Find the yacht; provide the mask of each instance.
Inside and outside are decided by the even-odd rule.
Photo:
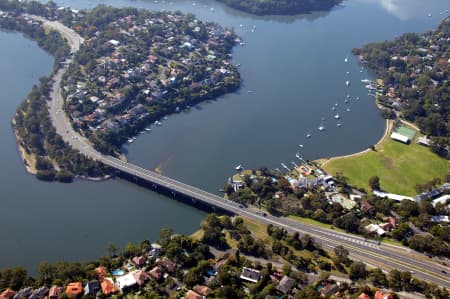
[[[348,86],[350,85],[350,81],[347,80],[345,83],[347,87]]]
[[[318,127],[319,132],[320,131],[324,131],[325,129],[326,128],[322,125]]]
[[[367,79],[362,79],[361,82],[367,84],[367,83],[371,83],[371,80]]]
[[[241,171],[243,168],[241,164],[235,167],[236,172],[237,171]]]
[[[336,119],[340,119],[340,115],[338,113],[333,117]]]
[[[143,129],[148,132],[151,132],[151,130],[152,129],[148,128]]]
[[[344,60],[345,63],[349,62],[348,61],[348,56],[346,56]]]
[[[311,134],[309,132],[306,136],[307,138],[311,138]]]
[[[341,127],[343,125],[341,123],[337,123],[337,127]]]
[[[305,146],[303,144],[299,144],[299,147],[302,148]]]

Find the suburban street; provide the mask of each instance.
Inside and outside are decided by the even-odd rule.
[[[265,224],[271,224],[282,227],[291,232],[297,232],[310,235],[322,244],[326,249],[341,245],[348,249],[351,257],[371,265],[376,265],[387,271],[394,269],[411,272],[414,276],[437,284],[450,289],[450,268],[439,263],[436,259],[428,258],[424,255],[403,247],[366,240],[362,237],[344,233],[306,223],[295,221],[291,219],[276,217],[241,205],[200,189],[161,175],[152,171],[133,164],[128,163],[111,156],[103,155],[95,150],[87,140],[74,131],[63,109],[64,101],[61,94],[61,79],[72,60],[69,58],[54,76],[54,81],[50,101],[48,102],[50,115],[58,134],[74,148],[87,156],[92,158],[123,172],[137,177],[197,201],[225,210],[237,215],[241,215]],[[47,26],[58,31],[68,40],[73,53],[79,50],[83,40],[77,33],[58,22],[52,22],[36,16],[27,16],[42,21]]]

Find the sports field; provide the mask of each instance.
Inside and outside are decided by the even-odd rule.
[[[333,175],[337,172],[342,172],[349,180],[349,184],[369,190],[368,182],[369,178],[376,175],[380,177],[381,188],[386,191],[397,194],[412,196],[416,195],[415,185],[419,183],[425,183],[436,177],[444,178],[449,169],[449,165],[448,161],[431,152],[429,148],[419,145],[414,142],[408,145],[386,138],[381,144],[377,146],[377,152],[369,151],[360,155],[335,159],[325,164],[324,170]]]

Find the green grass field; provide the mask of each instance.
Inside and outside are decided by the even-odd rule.
[[[419,183],[425,183],[436,177],[443,178],[447,173],[449,168],[448,161],[439,157],[430,151],[429,148],[419,145],[414,142],[409,145],[394,141],[389,138],[377,147],[377,152],[370,152],[357,156],[333,160],[328,163],[324,166],[325,171],[333,175],[337,172],[341,172],[349,179],[349,183],[358,187],[362,187],[369,191],[368,182],[369,178],[376,175],[380,177],[381,187],[384,190],[392,193],[412,196],[416,194],[415,185]]]

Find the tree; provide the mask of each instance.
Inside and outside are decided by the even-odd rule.
[[[334,248],[334,253],[336,257],[336,261],[339,263],[345,263],[348,259],[349,251],[341,245],[339,245]]]
[[[380,180],[378,176],[372,176],[369,180],[369,185],[372,190],[380,190]]]
[[[387,286],[387,281],[386,276],[382,271],[380,268],[376,268],[369,272],[368,276],[368,280],[375,286],[379,287],[383,286]]]
[[[48,262],[41,262],[38,266],[37,271],[39,275],[39,284],[44,285],[51,285],[53,281],[56,277],[56,267]]]
[[[350,279],[355,280],[361,279],[365,279],[367,275],[365,264],[361,262],[353,262],[350,266],[349,271],[349,275]]]
[[[116,254],[118,250],[118,248],[115,244],[111,243],[109,243],[106,248],[110,257],[114,257]]]

